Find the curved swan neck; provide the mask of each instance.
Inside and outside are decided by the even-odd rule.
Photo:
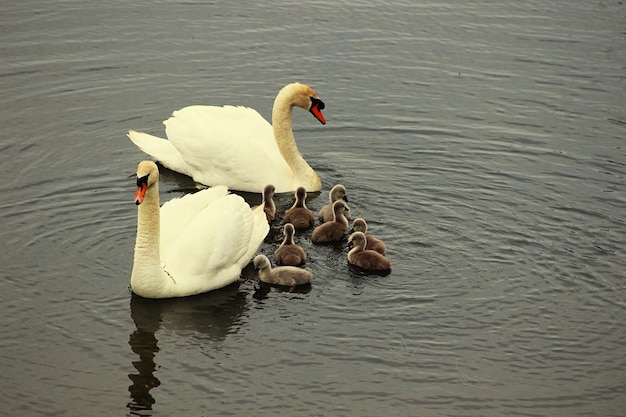
[[[288,96],[282,90],[275,100],[272,112],[272,125],[276,141],[280,151],[285,160],[291,165],[293,161],[299,158],[303,159],[297,147],[292,128],[292,113],[294,105],[290,100]]]
[[[303,158],[297,146],[293,132],[292,125],[292,114],[293,108],[296,104],[293,98],[293,92],[289,85],[280,91],[274,102],[272,113],[272,126],[275,140],[281,154],[295,175],[300,178],[309,178],[311,183],[308,185],[312,189],[321,189],[321,182],[318,176]]]

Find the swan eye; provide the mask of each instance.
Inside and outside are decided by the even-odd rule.
[[[144,184],[147,185],[148,181],[149,174],[146,175],[142,177],[138,177],[137,180],[137,187],[139,187]]]
[[[314,97],[310,97],[311,101],[311,107],[313,107],[317,105],[317,107],[319,110],[323,110],[325,107],[325,105],[323,101],[319,99]]]

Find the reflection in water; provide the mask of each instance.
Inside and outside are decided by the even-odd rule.
[[[151,415],[150,411],[156,401],[149,391],[162,384],[154,375],[157,365],[155,358],[160,349],[155,333],[162,328],[175,331],[192,330],[197,334],[206,336],[209,340],[218,341],[224,340],[228,334],[236,331],[239,318],[246,310],[246,293],[240,291],[237,283],[222,289],[191,297],[157,300],[143,298],[133,294],[130,303],[131,316],[135,324],[136,328],[130,336],[129,341],[132,351],[139,356],[139,360],[132,363],[137,372],[129,374],[129,378],[133,383],[128,387],[132,401],[126,404],[132,415]]]
[[[132,400],[127,406],[131,411],[131,414],[141,415],[141,411],[151,410],[155,400],[150,394],[151,389],[160,385],[160,382],[153,374],[156,368],[154,360],[155,355],[158,351],[157,342],[154,332],[144,331],[137,329],[130,336],[129,343],[133,352],[139,355],[139,361],[134,361],[133,364],[138,373],[134,374],[129,374],[132,383],[129,389]]]
[[[255,291],[253,294],[253,298],[257,300],[262,300],[267,298],[272,289],[277,291],[300,294],[307,294],[311,291],[312,287],[311,283],[296,286],[292,287],[270,284],[258,281],[258,285],[255,289]]]

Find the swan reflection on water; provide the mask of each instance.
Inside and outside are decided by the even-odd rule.
[[[246,292],[239,291],[239,284],[236,283],[222,289],[191,297],[157,300],[144,298],[133,294],[130,303],[131,316],[136,328],[129,336],[129,344],[133,352],[140,358],[132,363],[136,371],[128,375],[132,383],[129,387],[131,400],[127,405],[131,415],[145,415],[145,411],[151,410],[156,401],[149,391],[163,383],[153,374],[158,367],[156,358],[159,351],[158,340],[156,335],[158,331],[192,331],[211,341],[223,341],[227,335],[237,331],[237,324],[241,316],[246,310]]]

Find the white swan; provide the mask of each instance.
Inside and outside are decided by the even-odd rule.
[[[321,111],[325,106],[312,88],[300,83],[293,83],[283,87],[276,97],[272,113],[272,124],[268,123],[257,111],[246,107],[190,106],[174,112],[172,117],[165,121],[167,140],[132,130],[127,135],[141,150],[150,155],[166,167],[190,176],[197,182],[210,186],[223,184],[234,190],[253,192],[262,192],[265,184],[274,184],[277,193],[294,192],[299,185],[311,192],[321,191],[321,182],[319,177],[303,158],[297,147],[292,129],[292,108],[297,106],[308,110],[324,125],[325,119]]]
[[[269,226],[263,211],[253,212],[241,196],[228,193],[227,187],[219,186],[171,200],[159,207],[158,168],[153,161],[141,161],[137,169],[137,191],[134,202],[138,205],[138,220],[134,259],[130,285],[133,292],[145,298],[163,298],[188,296],[220,288],[234,282],[239,278],[242,268],[247,265],[269,231]]]

